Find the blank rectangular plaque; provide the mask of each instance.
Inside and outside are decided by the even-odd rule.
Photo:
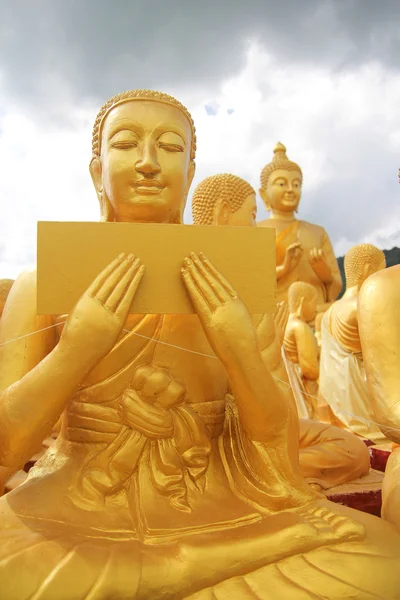
[[[142,314],[190,314],[195,312],[182,282],[180,271],[184,258],[192,252],[203,252],[220,272],[228,279],[253,314],[274,313],[276,306],[275,248],[275,232],[270,228],[157,224],[70,222],[38,222],[38,314],[62,314],[69,313],[79,298],[99,273],[121,252],[134,253],[147,268],[131,308],[131,313]]]

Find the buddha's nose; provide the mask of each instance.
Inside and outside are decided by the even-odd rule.
[[[135,166],[136,170],[141,173],[146,175],[159,173],[161,169],[157,159],[156,149],[153,145],[149,143],[144,143],[141,155]]]

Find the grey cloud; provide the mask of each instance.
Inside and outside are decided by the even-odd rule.
[[[33,109],[52,108],[60,96],[70,94],[73,101],[95,100],[98,104],[114,93],[133,87],[148,87],[192,93],[194,88],[212,88],[223,77],[235,73],[244,60],[244,49],[249,40],[256,39],[277,56],[289,61],[328,64],[331,68],[340,69],[374,58],[397,68],[400,51],[400,3],[396,0],[379,3],[374,0],[285,0],[269,2],[265,0],[204,0],[198,2],[183,0],[149,0],[145,2],[93,0],[58,2],[51,0],[12,0],[0,0],[0,68],[4,88],[14,102],[29,102]]]

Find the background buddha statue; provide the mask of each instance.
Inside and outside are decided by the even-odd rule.
[[[330,240],[325,230],[320,226],[299,220],[295,217],[300,201],[303,178],[301,169],[298,165],[287,158],[285,145],[278,143],[274,150],[274,159],[261,171],[261,182],[260,195],[267,209],[272,215],[267,219],[256,224],[262,227],[273,227],[276,231],[276,268],[278,300],[287,300],[290,285],[298,280],[312,285],[317,291],[318,312],[324,311],[324,305],[334,302],[342,288],[342,281],[336,258],[334,254]]]
[[[317,306],[317,293],[313,286],[304,282],[294,282],[289,289],[289,317],[285,332],[283,347],[287,358],[294,366],[299,382],[299,387],[302,393],[302,401],[307,408],[309,417],[318,420],[318,408],[316,400],[318,393],[319,363],[319,347],[315,335],[308,322],[314,320]],[[297,402],[301,407],[301,398]]]
[[[382,491],[383,503],[382,516],[389,521],[396,524],[400,530],[400,458],[400,405],[398,394],[400,375],[398,358],[400,351],[400,317],[399,313],[400,299],[400,264],[378,271],[369,277],[361,288],[358,299],[358,325],[364,363],[375,419],[384,435],[393,441],[393,451],[387,463],[384,483]],[[400,184],[400,168],[397,176]]]
[[[22,336],[23,346],[2,345],[0,380],[0,463],[11,466],[25,456],[47,435],[63,411],[63,426],[55,444],[30,473],[28,481],[0,499],[0,600],[59,598],[81,600],[85,598],[202,599],[213,597],[266,598],[276,591],[279,597],[322,597],[328,588],[331,600],[338,600],[346,596],[396,598],[400,585],[399,569],[392,568],[400,558],[400,536],[392,525],[370,516],[329,502],[307,485],[299,470],[298,421],[294,405],[282,391],[268,369],[251,316],[231,285],[202,254],[182,258],[182,280],[196,315],[128,315],[131,304],[145,270],[135,256],[122,254],[102,271],[67,316],[48,317],[48,323],[59,326],[28,336],[38,329],[35,273],[24,273],[17,281],[7,308],[0,343]],[[143,89],[117,95],[104,105],[95,121],[91,172],[105,221],[180,223],[194,170],[195,130],[189,113],[178,101],[164,94]]]
[[[338,421],[345,427],[360,436],[380,443],[385,439],[378,426],[374,425],[375,417],[365,371],[358,322],[358,302],[361,286],[371,275],[385,269],[385,255],[381,250],[370,244],[361,244],[353,247],[347,252],[344,261],[344,266],[346,281],[346,291],[342,298],[334,303],[324,316],[321,328],[320,392]]]
[[[316,308],[316,290],[308,284],[296,283],[288,296],[291,303],[290,327],[288,330],[289,307],[287,302],[281,301],[278,305],[274,320],[275,324],[275,335],[272,319],[269,315],[253,315],[264,357],[273,376],[284,384],[283,389],[292,403],[294,397],[300,418],[299,456],[302,472],[310,484],[325,489],[353,480],[367,473],[369,469],[369,456],[366,446],[353,436],[334,427],[312,420],[318,417],[318,384],[314,385],[313,377],[319,378],[319,350],[315,345],[314,333],[304,319],[313,320]],[[255,226],[256,210],[256,193],[249,183],[235,175],[225,173],[207,177],[194,190],[192,201],[193,223],[199,225]],[[288,351],[291,363],[282,358],[281,346],[287,331],[286,344],[295,352]],[[305,372],[310,376],[308,380],[299,363],[299,355]]]

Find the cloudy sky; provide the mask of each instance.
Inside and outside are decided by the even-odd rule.
[[[260,169],[270,161],[274,144],[279,140],[286,144],[289,156],[303,168],[304,184],[299,217],[325,226],[339,256],[355,243],[367,241],[386,249],[400,243],[400,190],[397,178],[400,157],[400,0],[233,0],[227,0],[0,0],[0,277],[13,277],[35,262],[36,220],[98,220],[98,205],[88,172],[92,123],[101,104],[115,93],[138,87],[157,89],[174,95],[190,108],[198,130],[197,172],[193,187],[206,176],[220,172],[232,172],[246,179],[258,190]],[[259,219],[268,216],[259,200]],[[185,221],[192,221],[189,206]]]

